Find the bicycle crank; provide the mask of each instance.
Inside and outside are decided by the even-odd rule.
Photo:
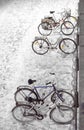
[[[40,114],[36,114],[36,118],[39,120],[40,120],[44,119],[44,116]]]

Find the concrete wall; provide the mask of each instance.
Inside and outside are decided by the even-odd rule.
[[[79,5],[79,27],[80,31],[79,36],[79,102],[80,106],[79,109],[80,107],[79,112],[79,130],[84,130],[84,0],[80,0]]]

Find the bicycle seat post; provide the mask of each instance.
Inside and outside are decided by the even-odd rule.
[[[53,17],[56,22],[55,14],[54,16],[55,11],[50,11],[50,15],[51,13]]]
[[[55,90],[56,92],[56,89],[55,84],[52,84],[54,92]]]

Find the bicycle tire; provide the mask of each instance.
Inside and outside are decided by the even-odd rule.
[[[75,28],[77,25],[77,18],[73,16],[68,16],[70,17],[67,17],[63,20],[66,21],[70,21],[74,26]]]
[[[50,35],[52,31],[52,27],[50,23],[48,22],[44,22],[40,23],[38,27],[38,31],[41,35],[45,36],[49,36]]]
[[[32,44],[32,48],[35,53],[41,55],[43,55],[47,53],[49,48],[49,43],[44,39],[39,38],[35,40],[34,41]],[[44,46],[44,44],[45,44],[45,45]]]
[[[63,90],[59,90],[58,92],[59,94],[59,98],[56,92],[53,93],[51,97],[51,100],[54,104],[55,102],[59,104],[60,102],[61,105],[65,105],[70,107],[74,107],[75,103],[75,99],[73,95],[70,93]],[[62,99],[61,100],[61,98],[62,98]],[[65,101],[62,101],[63,100]]]
[[[59,43],[59,48],[63,53],[65,53],[65,54],[73,54],[76,50],[77,49],[77,45],[75,41],[69,38],[64,38],[60,41],[60,43]],[[67,40],[67,43],[66,43]],[[68,45],[67,45],[68,44]]]
[[[36,119],[37,111],[34,108],[32,108],[32,106],[29,105],[26,105],[26,104],[20,104],[15,106],[16,106],[12,109],[12,114],[15,120],[16,119],[17,121],[19,121],[19,122],[24,122],[25,123],[25,122],[30,122]],[[29,111],[29,113],[28,112],[29,108],[31,111]],[[28,114],[30,114],[28,115]],[[32,112],[31,112],[32,111]],[[30,118],[30,119],[29,119]]]
[[[22,89],[18,89],[15,93],[14,98],[16,102],[16,104],[26,103],[26,104],[30,103],[37,104],[38,98],[37,94],[32,90],[28,88],[20,88]],[[30,100],[30,101],[27,99],[32,98],[37,99],[34,101]],[[29,96],[28,98],[28,94],[30,94]]]
[[[74,31],[74,25],[69,21],[64,21],[61,25],[61,32],[65,35],[71,35]]]
[[[51,110],[49,116],[51,120],[53,120],[56,123],[61,125],[65,125],[65,124],[71,124],[72,121],[73,121],[74,117],[75,114],[74,114],[74,110],[71,107],[65,106],[64,105],[60,105],[60,109],[58,108],[58,112],[56,107]],[[63,115],[63,113],[66,114],[66,119],[62,117],[65,116],[65,115]],[[71,114],[71,117],[70,117]],[[66,112],[66,113],[65,112]]]

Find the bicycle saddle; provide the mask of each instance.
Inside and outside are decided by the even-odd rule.
[[[28,82],[28,84],[32,84],[37,81],[35,80],[29,79]]]
[[[51,14],[55,12],[56,11],[50,11]]]

